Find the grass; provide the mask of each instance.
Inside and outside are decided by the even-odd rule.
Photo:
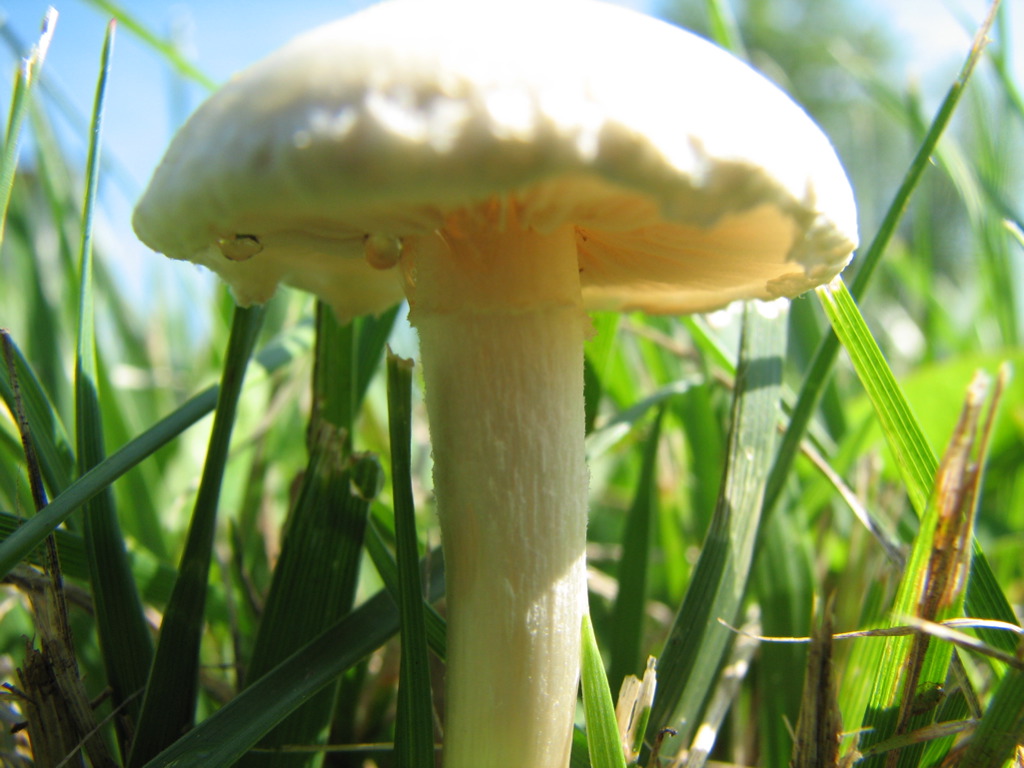
[[[591,470],[591,620],[585,652],[584,709],[571,760],[575,767],[623,764],[610,694],[657,656],[658,683],[639,765],[753,765],[1004,766],[1024,741],[1024,682],[1015,609],[1024,599],[1024,383],[1000,371],[1024,361],[1024,242],[1019,179],[1024,110],[1011,70],[1010,9],[1004,7],[939,104],[927,108],[914,90],[827,38],[828,27],[807,30],[802,48],[837,52],[829,64],[845,86],[843,107],[808,98],[826,125],[839,114],[859,130],[834,132],[861,198],[863,246],[849,275],[771,316],[753,305],[740,314],[690,318],[596,315],[587,357],[588,456]],[[407,331],[398,311],[341,326],[306,297],[285,293],[261,311],[236,310],[222,290],[202,307],[179,295],[162,296],[143,319],[114,275],[115,254],[92,236],[98,182],[118,148],[102,144],[103,74],[99,76],[86,168],[75,166],[52,123],[53,93],[38,86],[46,38],[15,81],[0,166],[0,326],[4,326],[0,416],[0,671],[7,687],[0,701],[0,765],[68,765],[143,766],[422,766],[439,737],[431,712],[445,653],[438,538],[430,504],[429,445],[416,373],[384,351]],[[724,42],[756,60],[770,54],[771,18],[712,1],[702,22]],[[205,79],[174,48],[121,10],[103,6],[182,78]],[[96,71],[119,66],[109,36]],[[190,327],[186,340],[156,331]]]

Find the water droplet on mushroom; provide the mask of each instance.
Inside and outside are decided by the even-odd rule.
[[[262,244],[257,236],[249,234],[237,234],[231,237],[218,239],[217,244],[222,254],[228,259],[234,261],[244,261],[249,259],[261,252],[263,248]]]
[[[367,262],[376,269],[385,270],[395,267],[400,261],[402,249],[401,238],[377,234],[369,234],[364,239],[364,252]]]

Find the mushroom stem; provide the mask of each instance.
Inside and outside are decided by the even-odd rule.
[[[577,691],[580,623],[585,606],[585,545],[587,478],[584,451],[583,355],[585,317],[581,307],[575,240],[571,226],[543,236],[511,224],[450,223],[440,234],[409,244],[402,258],[410,284],[411,319],[419,332],[434,461],[434,483],[445,554],[448,631],[444,768],[561,768],[568,764]]]

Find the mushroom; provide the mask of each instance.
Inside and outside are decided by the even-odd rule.
[[[856,244],[855,208],[849,183],[827,139],[799,107],[767,80],[725,52],[685,31],[622,8],[588,0],[469,2],[465,0],[391,0],[302,36],[233,79],[199,108],[174,139],[134,214],[135,232],[152,249],[207,266],[227,280],[240,304],[268,301],[280,282],[315,293],[343,319],[381,310],[405,297],[419,338],[447,578],[448,640],[444,761],[446,768],[558,768],[567,765],[577,691],[580,626],[586,603],[584,556],[588,478],[584,453],[583,346],[588,333],[587,309],[680,313],[713,310],[737,299],[794,296],[832,278],[846,265]]]

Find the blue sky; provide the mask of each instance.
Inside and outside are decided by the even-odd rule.
[[[124,28],[116,37],[104,122],[104,155],[115,158],[126,173],[114,184],[105,184],[103,194],[106,228],[116,237],[123,257],[146,259],[144,248],[134,240],[127,225],[132,205],[166,147],[173,130],[205,94],[201,88],[175,93],[172,78],[161,61]],[[139,20],[160,33],[176,29],[198,67],[216,81],[223,81],[234,72],[274,50],[296,34],[369,4],[368,0],[249,0],[245,3],[214,0],[169,3],[146,0],[120,0]],[[863,12],[882,20],[900,40],[905,54],[903,76],[910,81],[944,90],[952,79],[970,42],[963,22],[976,23],[988,4],[982,0],[858,0]],[[60,14],[44,73],[66,93],[82,116],[90,114],[99,59],[107,16],[82,0],[55,0]],[[11,30],[24,42],[34,41],[48,3],[43,0],[0,0],[0,8]],[[9,82],[17,60],[8,52],[0,82],[0,104],[9,104]],[[653,14],[661,4],[656,0],[618,0],[622,3]],[[1024,46],[1024,11],[1014,8],[1016,36]],[[84,147],[71,145],[70,150],[84,157]]]

